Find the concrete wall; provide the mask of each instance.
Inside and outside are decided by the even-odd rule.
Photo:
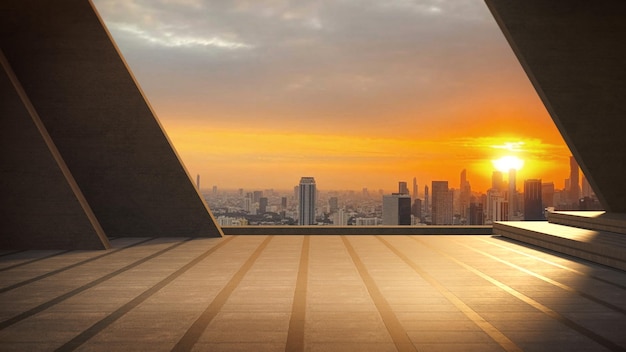
[[[606,210],[622,213],[626,212],[626,121],[626,68],[626,1],[618,0],[525,0],[521,1],[501,0],[486,0],[487,4],[562,135]]]
[[[60,248],[103,249],[110,247],[108,241],[94,214],[65,166],[62,158],[29,103],[27,97],[22,94],[19,84],[0,51],[0,215],[0,248],[9,249],[37,249]]]
[[[196,189],[146,100],[89,0],[40,1],[36,0],[10,0],[0,3],[0,44],[6,58],[72,175],[105,232],[109,236],[221,236],[221,232],[205,203]]]

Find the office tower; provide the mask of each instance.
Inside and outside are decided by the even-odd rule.
[[[259,200],[259,214],[263,214],[267,212],[268,198],[266,197],[261,197]]]
[[[254,191],[253,194],[253,201],[254,203],[258,203],[260,202],[260,198],[263,197],[263,192],[261,191]]]
[[[411,200],[410,195],[401,193],[393,193],[390,195],[383,195],[383,225],[411,225]]]
[[[238,191],[238,193],[240,197],[243,197],[244,192],[243,188],[239,188]]]
[[[513,219],[513,216],[516,211],[517,198],[516,189],[516,169],[512,168],[509,170],[508,187],[508,219],[511,220]]]
[[[424,215],[429,215],[430,213],[430,205],[429,192],[429,188],[426,184],[424,187],[424,206],[423,204]]]
[[[492,187],[490,188],[502,191],[504,190],[503,187],[504,185],[503,176],[502,172],[498,171],[493,171],[492,176]]]
[[[344,226],[348,225],[348,221],[350,217],[348,213],[344,210],[340,208],[337,212],[332,215],[333,223],[333,225],[340,226]]]
[[[581,189],[581,195],[583,198],[586,197],[591,197],[593,192],[592,191],[589,183],[584,175],[585,174],[582,175],[581,184],[582,184]]]
[[[281,210],[285,210],[287,207],[287,197],[281,197]]]
[[[432,181],[432,199],[431,220],[433,225],[453,225],[453,198],[454,194],[448,189],[448,181]]]
[[[542,183],[542,196],[543,208],[553,207],[555,206],[554,199],[554,197],[555,189],[553,181],[549,183]]]
[[[485,216],[487,221],[493,222],[498,221],[506,221],[508,218],[508,203],[503,195],[503,193],[496,189],[491,189],[487,191],[486,208],[486,212]]]
[[[338,198],[336,197],[330,197],[328,203],[329,201],[329,211],[332,213],[336,212],[338,209]]]
[[[362,196],[366,198],[369,198],[369,193],[368,188],[362,188]]]
[[[459,201],[460,205],[459,207],[461,218],[468,218],[468,213],[469,208],[471,193],[471,188],[470,184],[467,180],[466,170],[464,168],[460,175],[460,188]]]
[[[300,181],[299,188],[298,196],[299,202],[299,225],[315,225],[315,218],[316,192],[316,185],[315,181],[313,177],[302,177]]]
[[[483,204],[479,203],[471,203],[469,206],[469,217],[468,221],[469,225],[483,225],[484,223],[484,215]]]
[[[581,192],[580,188],[579,175],[579,167],[577,162],[573,156],[570,156],[570,164],[569,191],[569,201],[571,205],[578,204]]]
[[[218,189],[216,185],[215,184],[212,188],[212,194],[213,196],[217,196],[218,192]]]
[[[196,182],[196,186],[199,191],[200,189],[200,174],[197,174]]]
[[[408,185],[407,187],[407,182],[400,181],[399,183],[398,192],[400,194],[409,194]]]
[[[413,185],[412,187],[413,193],[412,195],[413,199],[417,199],[419,197],[418,194],[418,186],[417,181],[415,176],[413,179]]]
[[[413,216],[417,219],[422,219],[422,203],[421,199],[417,198],[416,199],[415,198],[411,207],[411,212]]]
[[[543,213],[542,190],[542,183],[540,179],[530,179],[524,181],[524,220],[529,221],[537,221],[545,219]]]

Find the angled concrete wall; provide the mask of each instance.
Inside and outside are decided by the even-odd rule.
[[[51,140],[47,135],[26,97],[20,91],[20,86],[0,51],[0,215],[0,249],[105,249],[109,247],[108,239],[65,165]]]
[[[581,168],[599,197],[605,209],[612,212],[626,212],[626,53],[626,1],[620,0],[517,0],[486,0],[487,4]]]
[[[0,3],[0,42],[1,48],[75,180],[105,232],[109,236],[221,236],[221,231],[188,175],[91,3],[87,0],[42,1],[36,0],[9,0]]]

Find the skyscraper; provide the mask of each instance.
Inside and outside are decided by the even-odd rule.
[[[508,186],[508,220],[513,220],[513,216],[516,210],[517,204],[516,181],[516,169],[512,167],[509,171]]]
[[[429,188],[426,184],[424,187],[424,215],[429,215],[430,213],[430,205],[429,192]]]
[[[524,181],[524,220],[529,221],[533,221],[544,220],[543,210],[542,193],[542,183],[540,179],[529,179]]]
[[[418,186],[416,177],[414,177],[413,180],[413,185],[412,187],[413,193],[412,195],[413,199],[417,199],[418,197]]]
[[[398,193],[401,194],[409,194],[409,190],[408,187],[407,182],[401,181],[399,182]]]
[[[267,212],[268,200],[268,198],[266,197],[261,197],[259,200],[259,214],[263,214]]]
[[[431,220],[433,225],[453,225],[453,192],[450,191],[448,187],[448,181],[432,181],[432,209]]]
[[[569,201],[570,205],[577,205],[580,197],[581,191],[580,187],[579,174],[579,168],[578,164],[576,160],[573,156],[570,156],[570,168],[569,187],[568,191],[569,195]]]
[[[392,195],[383,195],[383,225],[411,225],[411,199],[409,194],[393,193]]]
[[[302,177],[299,184],[298,201],[299,199],[299,225],[314,225],[315,221],[316,189],[316,185],[314,177]]]
[[[502,172],[498,171],[493,171],[492,176],[492,189],[503,191],[503,184],[504,184]]]
[[[483,204],[479,203],[471,203],[469,206],[469,210],[468,221],[469,225],[483,225],[484,223],[484,215]]]
[[[467,176],[466,169],[463,169],[460,175],[460,192],[459,199],[460,207],[459,205],[460,214],[462,218],[466,218],[470,215],[468,214],[471,194],[471,188],[470,184],[467,180]]]

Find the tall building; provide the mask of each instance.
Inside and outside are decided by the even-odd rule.
[[[555,189],[553,181],[549,183],[542,183],[542,196],[543,208],[553,207],[555,206],[554,199],[554,197]]]
[[[196,186],[199,191],[200,189],[200,174],[197,174],[196,182]]]
[[[338,197],[330,197],[328,201],[329,203],[329,212],[332,213],[336,212],[338,209]]]
[[[501,190],[499,191],[504,191],[504,183],[503,176],[502,172],[498,171],[493,171],[492,178],[492,189]]]
[[[496,189],[490,189],[487,193],[486,207],[487,211],[485,216],[487,221],[491,222],[502,221],[508,221],[508,202],[503,195],[503,192],[501,192]]]
[[[267,212],[268,200],[268,198],[266,197],[261,197],[259,200],[259,214],[263,214]]]
[[[466,169],[463,169],[460,175],[460,185],[459,202],[460,206],[459,207],[461,218],[467,218],[469,214],[468,214],[470,202],[471,192],[471,188],[470,184],[467,180],[467,176]]]
[[[407,182],[401,181],[399,183],[398,189],[398,193],[401,194],[409,194],[409,190],[408,187]]]
[[[409,194],[397,193],[383,196],[383,225],[411,225],[411,198]]]
[[[453,225],[453,198],[454,194],[448,189],[448,181],[432,181],[432,196],[431,219],[432,225]]]
[[[415,199],[419,198],[418,193],[418,186],[416,177],[413,178],[413,183],[412,188],[413,192],[412,196],[414,200]]]
[[[298,201],[299,199],[299,225],[315,225],[315,218],[316,210],[315,212],[316,198],[316,185],[315,181],[313,177],[302,177],[299,184]]]
[[[513,216],[516,211],[517,200],[516,181],[516,169],[512,168],[509,170],[508,185],[508,219],[511,220],[514,218]]]
[[[422,203],[421,199],[417,198],[416,199],[415,198],[411,207],[411,214],[417,219],[421,220],[422,218]]]
[[[569,195],[569,201],[571,205],[578,204],[581,192],[580,186],[579,175],[579,167],[577,162],[573,156],[570,156],[570,168],[569,187],[568,191]]]
[[[544,220],[542,196],[542,183],[540,179],[529,179],[524,181],[524,220],[529,221],[535,221]]]
[[[424,208],[423,206],[424,211],[424,215],[429,215],[430,213],[430,205],[429,192],[429,188],[426,184],[424,187]]]
[[[468,221],[469,225],[483,225],[484,223],[484,215],[483,204],[479,203],[471,203],[469,206],[469,212]]]

